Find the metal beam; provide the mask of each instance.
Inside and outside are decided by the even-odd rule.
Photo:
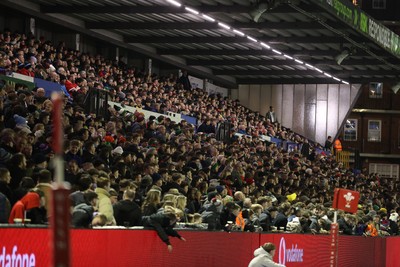
[[[341,83],[331,78],[291,78],[287,79],[283,78],[275,79],[262,79],[253,78],[249,79],[238,79],[237,82],[239,85],[242,84],[339,84]],[[346,81],[354,84],[359,83],[366,83],[371,81],[371,79],[365,78],[362,78],[358,79],[346,80]]]
[[[243,65],[252,66],[260,66],[265,65],[263,66],[273,65],[277,66],[284,65],[289,66],[298,65],[302,65],[292,60],[285,59],[261,60],[256,59],[252,60],[203,60],[189,59],[186,61],[188,65],[201,66],[227,66],[238,65],[245,66]],[[348,60],[344,60],[341,65],[347,65],[345,66],[352,65],[383,65],[383,63],[377,60],[373,59],[365,59],[359,60],[352,59]],[[337,61],[333,60],[308,60],[307,63],[314,65],[337,65]]]
[[[320,73],[315,70],[247,70],[236,69],[232,70],[214,70],[212,74],[219,75],[244,76],[257,75],[280,76],[324,76],[324,74]],[[337,77],[341,77],[346,78],[344,77],[359,76],[378,76],[395,75],[399,75],[400,72],[391,70],[380,70],[376,71],[372,70],[362,70],[342,71],[326,70],[328,73]]]
[[[85,26],[90,29],[124,29],[143,30],[176,29],[180,30],[187,29],[222,29],[217,23],[205,22],[171,22],[167,23],[163,22],[144,22],[140,23],[132,21],[133,22],[94,22],[88,21]],[[252,22],[247,23],[236,22],[229,25],[236,29],[257,29],[280,30],[294,30],[298,29],[305,30],[310,30],[325,29],[322,25],[312,22],[262,22],[258,23]]]
[[[195,36],[191,37],[183,36],[172,37],[166,36],[125,36],[124,40],[128,43],[251,43],[251,41],[245,37],[238,36],[234,37],[201,37]],[[299,43],[305,44],[314,43],[324,43],[322,44],[331,43],[343,44],[343,39],[335,36],[329,37],[324,36],[320,37],[309,36],[305,37],[276,37],[270,38],[265,36],[259,39],[270,44],[276,44]]]
[[[41,5],[40,8],[42,13],[117,13],[128,14],[141,13],[139,14],[148,13],[158,14],[173,13],[190,13],[184,9],[170,5],[160,6],[156,5],[148,6],[142,6],[122,5],[118,6],[112,5],[97,6],[89,5],[80,5],[82,6],[74,5],[73,6],[67,5]],[[205,13],[248,13],[255,7],[235,4],[233,5],[201,5],[194,8],[200,12]],[[274,9],[268,11],[268,13],[298,13],[294,9],[287,5],[282,5]],[[321,12],[322,9],[317,6],[313,6],[304,4],[300,4],[300,7],[305,8],[310,12]]]
[[[239,56],[272,56],[276,57],[278,55],[267,49],[254,50],[232,49],[157,49],[158,54],[162,55],[197,56]],[[333,58],[338,55],[341,51],[332,49],[326,50],[296,50],[291,49],[287,50],[280,50],[283,52],[291,56],[304,60],[308,63],[312,64],[312,59],[309,57],[329,57]],[[399,64],[399,60],[395,58],[391,57],[380,56],[389,62],[393,64]],[[358,51],[356,56],[371,56],[364,51]],[[343,61],[342,65],[356,65],[358,64],[345,63],[348,61],[347,59]],[[360,65],[366,65],[364,63]]]
[[[212,55],[221,56],[225,55],[230,56],[260,56],[277,55],[270,50],[265,49],[261,50],[254,50],[232,49],[158,49],[158,54],[163,55],[184,55],[189,56],[193,55],[214,56]],[[295,56],[308,56],[306,57],[315,56],[322,56],[333,57],[337,55],[340,51],[331,49],[329,50],[285,50],[284,52],[290,55]]]

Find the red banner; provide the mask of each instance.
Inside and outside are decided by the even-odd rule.
[[[181,235],[186,238],[187,243],[175,238],[171,238],[173,249],[172,253],[168,253],[167,246],[160,240],[155,231],[147,230],[127,230],[112,229],[108,230],[71,230],[71,239],[72,249],[70,262],[73,267],[86,266],[198,266],[247,266],[253,256],[253,251],[266,242],[273,242],[277,247],[274,260],[289,267],[302,266],[330,266],[330,249],[331,239],[330,235],[273,234],[239,233],[188,231],[180,231]],[[50,229],[2,228],[0,232],[0,267],[11,266],[17,267],[50,266],[51,262],[50,243]],[[400,259],[397,254],[400,238],[372,238],[348,236],[339,236],[338,257],[338,266],[380,266],[385,267],[400,266]]]
[[[332,222],[330,231],[331,239],[330,243],[331,241],[330,248],[331,246],[330,261],[330,267],[336,267],[337,265],[337,260],[338,246],[339,228],[337,223],[333,223]]]
[[[358,204],[360,196],[359,192],[355,191],[348,190],[346,189],[336,188],[334,192],[333,208],[335,209],[339,209],[344,211],[352,213],[356,213],[358,208]]]

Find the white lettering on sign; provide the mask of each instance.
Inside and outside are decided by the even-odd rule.
[[[287,261],[288,262],[303,262],[304,250],[300,248],[298,248],[298,244],[293,244],[292,243],[291,248],[286,249],[286,242],[284,237],[282,237],[280,241],[278,256],[279,263],[285,265]]]
[[[0,255],[0,267],[35,267],[36,265],[36,261],[35,254],[31,253],[31,254],[26,253],[22,254],[17,252],[18,248],[15,244],[12,249],[11,253],[7,253],[6,247],[4,246],[3,245],[2,252]]]
[[[390,48],[391,46],[391,31],[387,28],[379,24],[372,19],[369,19],[369,35],[375,40],[381,44],[386,48]]]

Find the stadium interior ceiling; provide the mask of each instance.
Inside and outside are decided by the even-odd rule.
[[[396,84],[400,79],[400,58],[386,50],[369,38],[338,18],[333,12],[320,5],[321,1],[311,0],[284,1],[274,0],[180,0],[181,7],[166,0],[36,0],[2,0],[0,4],[66,27],[135,51],[144,55],[188,70],[192,75],[210,80],[217,84],[230,88],[237,88],[239,84],[324,84],[345,82],[354,83],[363,83],[371,81],[388,81]]]

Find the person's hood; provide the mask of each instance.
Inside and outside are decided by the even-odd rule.
[[[261,255],[266,255],[270,254],[261,247],[260,247],[255,250],[254,251],[254,255],[255,257]]]
[[[32,192],[28,192],[21,200],[26,210],[33,209],[31,208],[36,208],[40,207],[40,196],[36,193]]]
[[[94,210],[93,207],[85,203],[81,203],[74,207],[73,212],[81,210],[87,211],[85,212],[89,213],[93,213]]]

